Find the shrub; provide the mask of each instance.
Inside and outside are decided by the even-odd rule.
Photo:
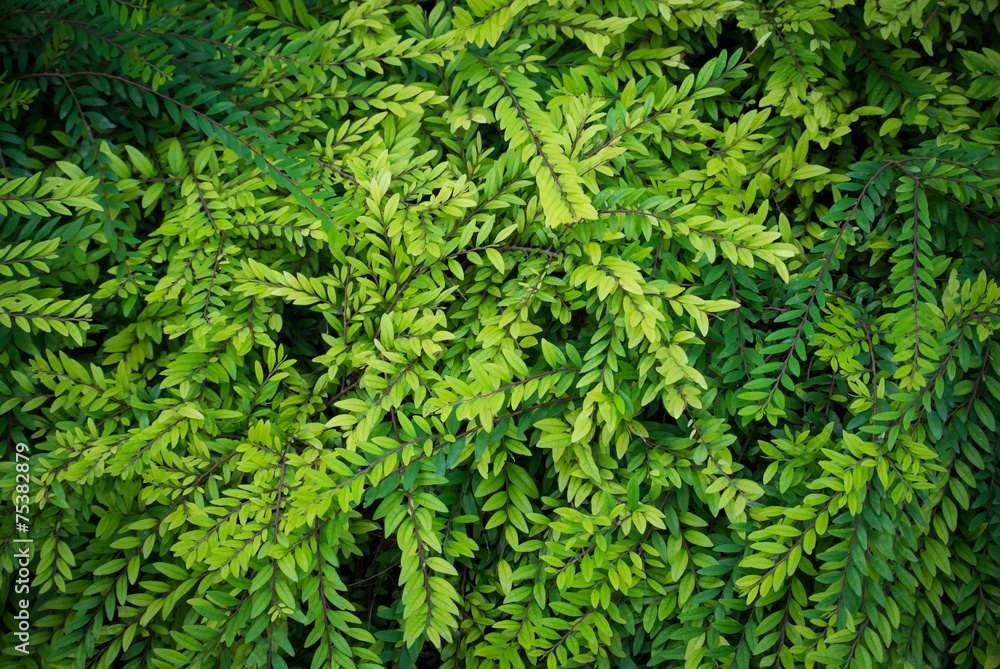
[[[1000,502],[996,425],[1000,404],[1000,204],[1000,57],[997,0],[809,0],[455,1],[446,3],[186,2],[12,0],[3,16],[0,145],[0,334],[7,342],[0,379],[0,420],[8,438],[4,492],[29,519],[27,532],[5,511],[2,558],[8,630],[21,598],[31,602],[30,654],[6,634],[3,666],[68,668],[349,667],[525,668],[1000,667]],[[34,539],[30,594],[12,586],[17,536]],[[30,447],[31,492],[15,487],[16,443]]]

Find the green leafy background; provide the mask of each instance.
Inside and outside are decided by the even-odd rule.
[[[5,433],[1,554],[4,629],[14,629],[14,443],[32,446],[32,647],[25,658],[7,631],[0,666],[33,668],[386,667],[509,668],[1000,667],[1000,503],[997,420],[1000,409],[1000,156],[1000,16],[996,0],[477,0],[442,2],[11,0],[2,11],[0,117],[0,427]]]

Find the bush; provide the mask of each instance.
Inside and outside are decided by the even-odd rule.
[[[456,1],[431,3],[264,1],[230,3],[12,0],[3,17],[0,144],[0,334],[7,342],[0,379],[0,420],[7,435],[3,554],[4,666],[69,668],[368,667],[525,668],[1000,667],[1000,499],[996,426],[1000,405],[1000,157],[1000,21],[996,0],[808,0]],[[17,581],[16,538],[33,538],[30,589]],[[22,599],[30,617],[30,648],[17,635]]]

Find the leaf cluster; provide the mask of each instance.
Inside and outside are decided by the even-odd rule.
[[[164,669],[168,667],[544,669],[1000,667],[1000,434],[1000,127],[1000,17],[996,0],[664,0],[393,2],[122,0],[7,2],[0,48],[0,339],[0,430],[31,447],[32,655],[18,655],[8,632],[0,667]],[[14,513],[2,514],[2,598],[19,601],[12,584]],[[0,492],[14,498],[13,448],[6,446]]]

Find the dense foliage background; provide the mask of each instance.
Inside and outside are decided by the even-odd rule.
[[[399,2],[10,0],[2,13],[0,96],[0,358],[0,425],[5,433],[2,564],[5,629],[13,629],[14,443],[31,445],[32,643],[26,658],[6,633],[1,666],[70,668],[359,667],[525,668],[1000,667],[1000,498],[996,426],[1000,407],[1000,156],[1000,17],[996,0],[476,0],[413,4]]]

